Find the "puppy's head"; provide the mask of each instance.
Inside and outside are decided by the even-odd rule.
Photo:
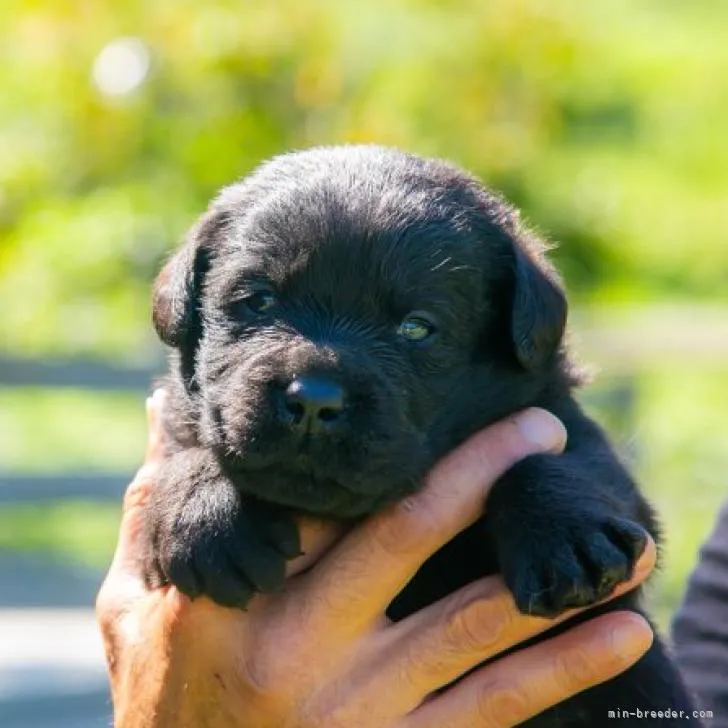
[[[214,449],[241,488],[262,499],[322,514],[351,517],[374,509],[415,489],[435,460],[475,430],[533,401],[558,371],[567,305],[552,271],[541,258],[538,244],[521,230],[515,212],[463,172],[444,162],[422,159],[381,147],[320,148],[279,157],[221,193],[159,276],[154,292],[154,323],[162,340],[177,351],[178,371],[200,443]]]

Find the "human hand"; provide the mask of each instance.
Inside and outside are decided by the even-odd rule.
[[[432,471],[423,490],[342,535],[341,527],[310,520],[301,523],[305,555],[293,561],[284,593],[255,596],[247,611],[221,608],[203,597],[192,602],[171,587],[147,591],[141,578],[141,533],[144,504],[153,485],[162,456],[159,416],[164,397],[156,392],[149,405],[150,441],[145,463],[126,493],[117,553],[97,599],[97,613],[106,648],[117,728],[218,728],[436,728],[497,727],[514,725],[564,699],[625,670],[649,648],[653,634],[642,616],[624,612],[609,613],[478,669],[442,693],[434,693],[483,662],[575,614],[575,609],[553,620],[521,615],[499,577],[483,578],[394,625],[385,618],[386,607],[428,557],[480,515],[487,490],[509,466],[530,453],[562,450],[566,434],[559,422],[545,411],[532,409],[493,425],[444,458]],[[655,564],[655,546],[650,540],[631,581],[618,586],[612,596],[626,592],[646,577]]]

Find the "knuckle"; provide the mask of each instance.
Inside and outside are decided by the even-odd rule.
[[[242,672],[243,682],[246,688],[251,689],[256,693],[265,695],[269,693],[272,685],[274,681],[271,680],[270,672],[265,662],[258,657],[253,657],[243,661],[242,666]]]
[[[170,586],[162,596],[163,604],[163,617],[165,628],[171,632],[192,631],[197,627],[196,623],[199,619],[199,612],[205,607],[199,602],[194,602],[174,586]]]
[[[251,651],[251,655],[239,663],[235,673],[235,691],[244,696],[246,703],[257,710],[268,712],[271,708],[275,714],[286,715],[291,713],[295,704],[300,704],[302,697],[307,693],[308,677],[307,669],[311,663],[300,663],[297,659],[287,660],[285,651],[276,657],[271,650],[262,648]]]
[[[557,684],[560,690],[574,692],[593,683],[598,681],[597,668],[594,661],[589,659],[588,655],[581,649],[573,649],[561,653],[557,653],[554,657],[554,668],[553,673]]]
[[[479,652],[497,644],[509,629],[513,616],[507,600],[497,593],[480,594],[471,594],[455,601],[445,618],[445,638],[451,648],[460,651]]]
[[[379,518],[373,536],[375,542],[378,548],[388,555],[396,556],[407,555],[417,550],[421,545],[424,537],[431,538],[432,534],[442,530],[442,526],[438,521],[437,513],[432,500],[420,493],[404,499],[395,504]]]
[[[126,512],[136,508],[141,508],[146,504],[149,498],[151,491],[154,486],[156,471],[153,471],[150,466],[144,465],[126,489],[123,499],[123,511]]]
[[[492,479],[502,472],[507,466],[523,449],[517,427],[512,419],[507,419],[485,430],[479,439],[473,442],[474,446],[471,451],[474,463],[484,477]]]
[[[114,602],[110,595],[106,582],[103,583],[96,597],[95,602],[95,617],[100,629],[102,633],[109,633],[114,624],[117,610]]]
[[[373,708],[371,704],[366,705],[356,702],[351,703],[347,701],[339,702],[340,697],[334,695],[333,702],[324,706],[315,704],[307,715],[303,724],[314,726],[318,728],[349,728],[362,725],[373,725],[372,720]]]
[[[274,659],[271,659],[271,653],[267,650],[261,650],[256,654],[251,656],[242,662],[242,681],[247,692],[251,692],[259,698],[269,699],[275,697],[279,697],[285,684],[282,678],[281,672]]]
[[[509,683],[487,683],[479,687],[476,696],[476,713],[479,724],[500,728],[505,728],[517,725],[529,716],[528,702],[526,697],[517,686]]]
[[[299,643],[300,635],[288,629],[268,629],[261,624],[257,636],[250,635],[252,640],[240,666],[241,687],[249,694],[253,695],[259,700],[273,700],[283,705],[297,688],[300,681],[311,667],[311,652]]]
[[[491,439],[496,440],[495,444],[487,443],[480,443],[480,446],[472,449],[471,455],[473,463],[473,469],[481,474],[481,479],[490,480],[503,468],[499,467],[498,453],[503,453],[504,448],[497,449],[498,442],[504,439],[501,437],[496,438],[491,431]]]

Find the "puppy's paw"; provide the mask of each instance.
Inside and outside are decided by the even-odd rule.
[[[244,608],[256,592],[276,592],[282,588],[285,576],[286,560],[300,554],[298,530],[293,520],[284,513],[258,503],[243,503],[238,493],[226,484],[218,484],[214,489],[202,488],[177,509],[166,509],[152,523],[154,548],[148,570],[148,581],[151,585],[170,583],[191,598],[204,595],[223,606]]]
[[[606,598],[618,584],[631,578],[634,565],[646,546],[648,534],[636,523],[623,519],[584,514],[581,518],[573,519],[568,523],[553,523],[553,530],[530,529],[524,523],[517,536],[512,535],[499,549],[499,559],[504,578],[514,597],[517,606],[522,613],[551,618],[570,608],[588,606]]]

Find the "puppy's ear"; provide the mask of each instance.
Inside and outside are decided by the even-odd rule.
[[[511,335],[517,360],[527,370],[536,371],[544,367],[556,353],[564,335],[567,315],[567,302],[555,272],[545,261],[537,261],[515,241],[514,243],[514,283],[510,327]]]
[[[182,350],[195,348],[196,342],[201,334],[200,295],[203,282],[210,266],[210,262],[220,229],[227,219],[223,212],[214,211],[206,214],[190,229],[181,247],[162,269],[154,283],[152,315],[154,326],[161,340],[168,346]]]

